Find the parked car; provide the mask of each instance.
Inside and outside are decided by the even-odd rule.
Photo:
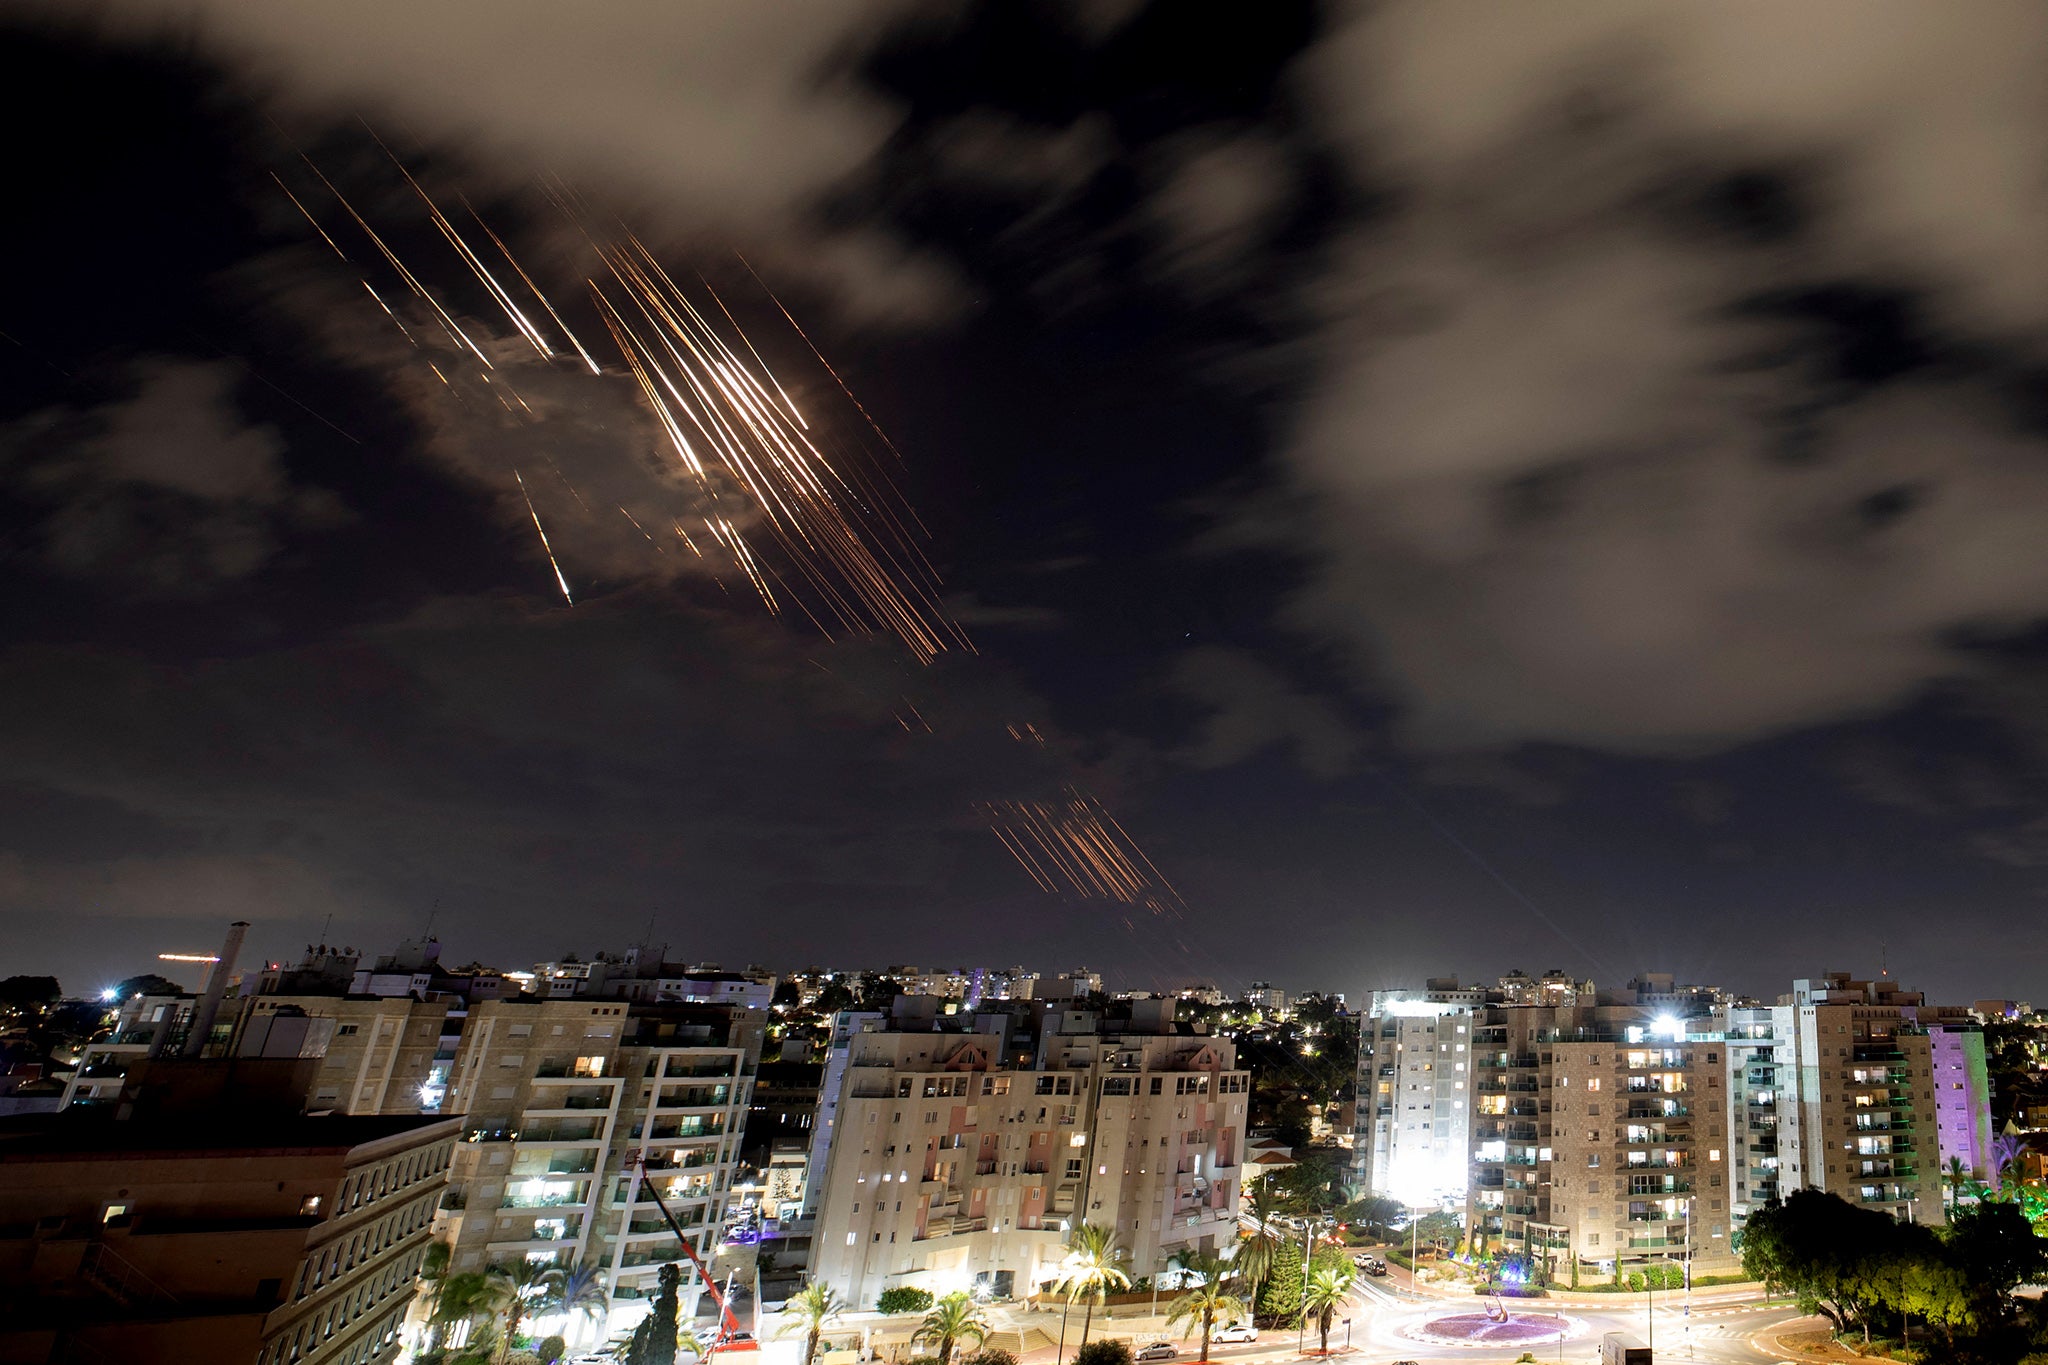
[[[1241,1344],[1257,1342],[1259,1335],[1258,1329],[1250,1323],[1233,1323],[1227,1326],[1213,1330],[1212,1339],[1213,1344]]]
[[[1160,1341],[1142,1348],[1133,1355],[1134,1361],[1160,1361],[1177,1359],[1179,1352],[1171,1342]]]

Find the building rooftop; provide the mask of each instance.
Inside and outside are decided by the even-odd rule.
[[[218,1119],[180,1119],[175,1122],[123,1122],[103,1113],[67,1111],[0,1118],[0,1162],[68,1157],[154,1154],[259,1153],[346,1151],[424,1128],[457,1124],[456,1117],[431,1115],[258,1117],[224,1116]]]

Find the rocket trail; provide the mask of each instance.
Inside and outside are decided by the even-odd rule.
[[[514,476],[546,555],[554,572],[560,589],[568,605],[574,606],[573,594],[557,560],[533,503],[519,472],[515,469]]]

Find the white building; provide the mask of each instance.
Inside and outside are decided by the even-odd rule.
[[[1474,1008],[1482,993],[1435,981],[1427,990],[1375,992],[1368,1016],[1361,1021],[1354,1162],[1356,1184],[1370,1192],[1414,1206],[1463,1203],[1468,1185],[1472,1104],[1471,1035]]]
[[[818,1129],[824,1142],[810,1273],[863,1309],[885,1288],[914,1285],[938,1292],[981,1285],[998,1294],[1029,1294],[1056,1275],[1069,1227],[1081,1221],[1114,1226],[1132,1278],[1155,1274],[1177,1249],[1221,1250],[1235,1241],[1248,1084],[1229,1040],[1178,1031],[1168,1001],[1137,1002],[1129,1024],[1078,1011],[1042,1015],[1036,1059],[1018,1064],[1014,1013],[956,1016],[893,1032],[873,1018],[849,1025],[835,1042]]]

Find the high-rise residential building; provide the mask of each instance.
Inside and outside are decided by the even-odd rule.
[[[279,1030],[304,1028],[312,1020],[323,1037],[319,1070],[308,1097],[309,1111],[348,1114],[440,1113],[451,1064],[467,1012],[463,1000],[346,995],[251,995],[239,1000],[231,1051],[237,1055],[277,1050],[271,1039]]]
[[[765,1029],[764,1013],[730,1006],[575,998],[488,1001],[470,1010],[444,1107],[464,1115],[464,1141],[458,1146],[441,1228],[457,1272],[524,1257],[605,1269],[614,1312],[630,1319],[642,1311],[661,1265],[683,1256],[649,1186],[654,1182],[701,1256],[715,1251],[727,1207]],[[693,1311],[700,1284],[685,1274],[686,1311]]]
[[[1534,1164],[1519,1170],[1540,1173],[1535,1186],[1509,1194],[1507,1212],[1511,1218],[1518,1202],[1526,1215],[1524,1248],[1548,1262],[1551,1275],[1570,1274],[1572,1264],[1608,1269],[1657,1260],[1688,1260],[1696,1269],[1719,1270],[1733,1259],[1726,1045],[1716,1020],[1708,1018],[1613,1027],[1603,1020],[1539,1046],[1548,1061],[1551,1116]],[[1548,1191],[1540,1180],[1547,1157]]]
[[[1780,1188],[1819,1188],[1902,1218],[1935,1223],[1943,1220],[1941,1168],[1952,1154],[1974,1168],[1988,1163],[1990,1124],[1981,1035],[1968,1008],[1927,1006],[1922,993],[1904,990],[1893,980],[1860,981],[1842,972],[1799,981],[1773,1010],[1778,1080]]]
[[[868,1306],[884,1288],[908,1284],[940,1292],[979,1284],[998,1294],[1030,1292],[1056,1275],[1069,1228],[1083,1221],[1114,1227],[1133,1278],[1157,1273],[1176,1249],[1220,1250],[1235,1238],[1248,1083],[1230,1042],[1175,1023],[1171,999],[1128,1002],[1128,1018],[1078,1008],[940,1015],[926,1002],[902,999],[893,1015],[842,1015],[827,1066],[812,1184],[816,1218],[810,1273],[854,1305]]]
[[[0,1327],[0,1360],[128,1360],[181,1365],[237,1360],[262,1365],[378,1365],[393,1360],[443,1186],[458,1123],[430,1116],[308,1117],[294,1112],[314,1066],[302,1057],[187,1059],[157,1057],[133,1065],[119,1104],[82,1105],[63,1112],[0,1121],[0,1222],[21,1232],[0,1240],[0,1265],[19,1298]]]
[[[1468,1226],[1476,1237],[1498,1247],[1529,1253],[1560,1279],[1575,1273],[1605,1275],[1653,1260],[1687,1259],[1711,1267],[1732,1257],[1724,1044],[1716,1011],[1723,994],[1713,988],[1680,986],[1663,976],[1640,977],[1619,990],[1601,992],[1553,973],[1555,989],[1511,983],[1472,1009],[1472,1082]]]
[[[1778,1075],[1776,1017],[1773,1007],[1739,1003],[1728,1008],[1723,1025],[1726,1054],[1729,1154],[1729,1180],[1733,1191],[1730,1204],[1731,1226],[1739,1228],[1752,1210],[1782,1196],[1780,1183],[1779,1124],[1780,1085]]]
[[[1484,992],[1459,987],[1455,981],[1433,981],[1421,991],[1375,991],[1365,1019],[1361,1020],[1353,1155],[1354,1181],[1361,1189],[1417,1207],[1464,1201],[1468,1186],[1472,1092],[1471,1017]]]

